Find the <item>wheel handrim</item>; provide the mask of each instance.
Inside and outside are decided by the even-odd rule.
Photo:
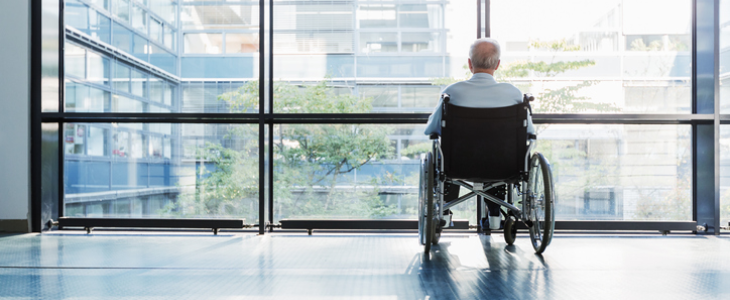
[[[552,212],[550,196],[546,190],[548,188],[552,189],[552,186],[548,187],[549,181],[545,177],[549,170],[546,161],[537,153],[533,158],[531,162],[530,178],[529,180],[527,200],[527,211],[526,213],[531,224],[530,229],[531,241],[537,253],[541,253],[550,242],[552,229]]]
[[[425,164],[426,164],[426,160],[424,157],[421,161],[421,173],[419,184],[419,205],[418,210],[419,222],[418,221],[419,238],[420,242],[423,246],[425,243],[425,224],[426,220],[425,209],[425,203],[426,191],[427,185],[426,184],[427,178],[424,178],[427,176]]]

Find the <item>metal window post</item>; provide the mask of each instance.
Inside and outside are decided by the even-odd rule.
[[[693,4],[693,18],[692,27],[693,31],[692,64],[692,108],[694,114],[713,114],[713,122],[709,124],[694,124],[692,128],[693,170],[693,220],[697,221],[698,225],[707,225],[707,233],[718,235],[720,223],[719,186],[719,62],[719,0],[695,0]]]

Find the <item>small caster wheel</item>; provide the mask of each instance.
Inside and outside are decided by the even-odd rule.
[[[441,233],[442,232],[435,232],[433,238],[432,243],[433,245],[437,245],[440,239]]]
[[[504,227],[504,234],[505,242],[509,245],[513,245],[516,239],[517,229],[517,223],[514,217],[510,215],[505,222]]]

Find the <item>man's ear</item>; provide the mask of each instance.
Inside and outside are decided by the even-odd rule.
[[[475,73],[473,71],[473,67],[471,59],[469,57],[468,62],[468,66],[471,73]]]
[[[500,64],[501,60],[498,60],[498,62],[495,68],[494,67],[495,72],[498,68]]]

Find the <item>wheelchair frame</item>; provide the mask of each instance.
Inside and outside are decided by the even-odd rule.
[[[430,245],[438,243],[442,229],[450,227],[451,223],[451,215],[445,218],[445,214],[453,207],[476,196],[480,196],[493,203],[500,205],[500,213],[505,216],[504,236],[507,244],[512,245],[515,241],[517,230],[517,221],[522,221],[529,229],[533,247],[538,254],[543,253],[551,241],[554,229],[554,191],[550,164],[542,154],[538,153],[531,155],[536,145],[536,136],[530,136],[527,141],[528,145],[524,161],[524,171],[516,178],[500,181],[470,184],[464,180],[452,179],[445,176],[443,154],[439,137],[432,136],[433,141],[432,150],[423,157],[421,165],[421,182],[419,200],[419,236],[426,252],[430,252]],[[445,187],[448,183],[467,188],[468,193],[449,202],[444,203]],[[502,199],[486,193],[488,189],[507,185],[506,199]],[[537,211],[539,205],[545,212],[544,221],[540,221],[537,215],[531,215]],[[542,177],[543,186],[542,194],[536,194],[539,187],[537,180],[538,176]],[[518,207],[515,202],[515,196],[521,197],[522,208]],[[531,95],[526,94],[523,101],[530,101],[534,99]],[[448,95],[442,95],[446,103],[448,103]],[[426,186],[424,186],[424,177],[426,177]],[[506,207],[506,213],[501,207]],[[428,211],[428,207],[434,208]]]

